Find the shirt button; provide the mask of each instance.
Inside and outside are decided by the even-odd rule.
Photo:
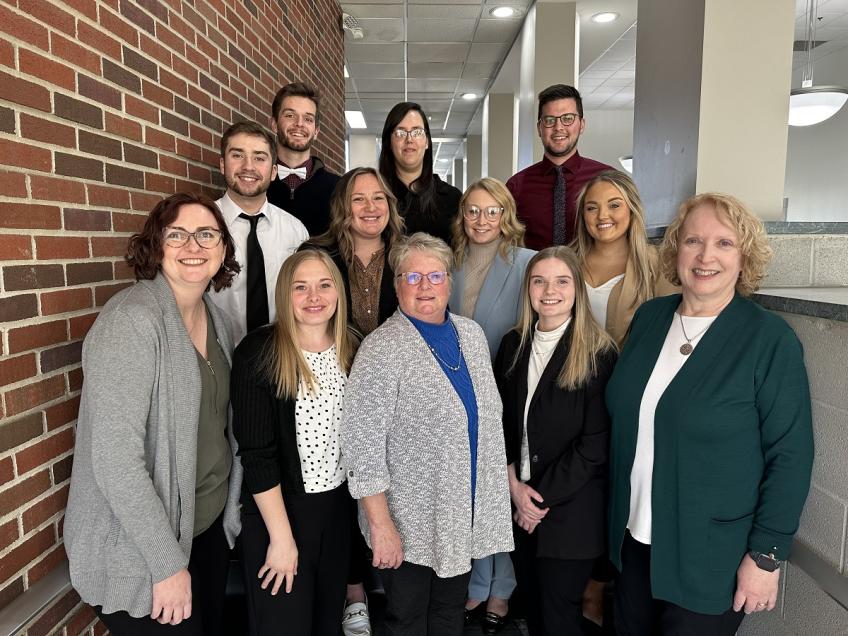
[[[538,455],[533,454],[531,461],[535,463],[538,462]]]
[[[370,308],[368,311],[367,309],[367,313],[369,313],[370,315],[371,311]]]
[[[353,470],[349,470],[348,473],[348,477],[352,477],[351,478],[354,476],[354,472]]]
[[[370,290],[367,288],[366,287],[364,291],[367,292]]]

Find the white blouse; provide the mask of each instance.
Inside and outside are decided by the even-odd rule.
[[[614,286],[624,278],[624,273],[612,278],[598,287],[593,287],[587,281],[585,284],[588,295],[591,313],[600,326],[604,328],[606,324],[606,319],[609,297]]]
[[[694,349],[718,316],[698,317],[688,317],[675,313],[674,317],[660,353],[644,390],[640,407],[635,457],[630,478],[631,489],[630,504],[630,513],[627,527],[635,540],[643,544],[650,545],[652,536],[652,513],[651,506],[652,474],[654,458],[654,424],[656,407],[664,392],[679,371],[691,355],[687,356],[680,353],[680,347],[687,341],[681,326],[681,318],[685,327],[685,333],[691,338],[690,343]]]
[[[339,440],[343,398],[346,376],[339,366],[334,345],[323,352],[302,351],[318,385],[316,394],[310,393],[303,382],[299,385],[295,408],[296,438],[304,484],[305,493],[316,493],[331,490],[345,482],[345,473],[340,464],[340,445]]]
[[[534,335],[531,344],[531,353],[528,366],[527,387],[527,394],[524,411],[524,422],[520,456],[520,469],[519,478],[523,483],[531,478],[529,446],[527,431],[527,420],[529,407],[541,377],[558,343],[570,322],[570,317],[559,327],[549,332],[539,331],[538,322],[534,330]]]

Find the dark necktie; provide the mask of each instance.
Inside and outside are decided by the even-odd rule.
[[[246,315],[247,333],[269,322],[269,313],[263,252],[257,236],[257,224],[264,215],[260,213],[252,216],[243,213],[238,216],[250,222],[250,230],[247,238],[246,251],[247,256],[246,263],[247,274]]]
[[[556,178],[553,196],[553,245],[564,245],[566,242],[566,222],[565,199],[566,188],[564,174],[564,166],[555,166]]]

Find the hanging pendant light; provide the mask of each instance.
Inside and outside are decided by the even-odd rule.
[[[818,0],[807,0],[806,29],[806,48],[807,58],[804,64],[801,88],[790,90],[789,125],[794,126],[807,126],[817,124],[828,119],[839,111],[848,99],[848,89],[835,86],[813,86],[813,68],[812,51],[815,38],[815,29]]]

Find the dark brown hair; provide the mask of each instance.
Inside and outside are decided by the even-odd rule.
[[[258,123],[251,121],[241,121],[233,124],[225,131],[221,139],[220,150],[221,157],[225,157],[229,142],[232,137],[238,134],[244,134],[263,138],[269,145],[269,155],[272,165],[276,160],[276,140],[273,135]]]
[[[222,265],[209,284],[217,291],[229,287],[235,275],[241,270],[235,258],[235,246],[224,217],[213,200],[202,194],[186,193],[177,193],[166,198],[159,202],[150,213],[141,232],[131,235],[125,258],[129,266],[133,268],[136,280],[153,280],[160,270],[163,256],[163,236],[165,228],[175,221],[182,206],[196,204],[203,206],[213,215],[220,231],[225,249],[225,257]]]
[[[543,106],[549,102],[564,99],[574,99],[576,103],[577,113],[583,119],[583,107],[581,95],[575,87],[562,84],[555,84],[544,89],[539,93],[538,100],[538,109],[537,120],[541,119]]]
[[[316,125],[320,125],[320,95],[316,89],[310,85],[302,82],[292,82],[281,87],[276,94],[272,103],[272,119],[277,122],[282,105],[284,99],[291,96],[309,98],[315,105],[316,111],[315,115]]]

